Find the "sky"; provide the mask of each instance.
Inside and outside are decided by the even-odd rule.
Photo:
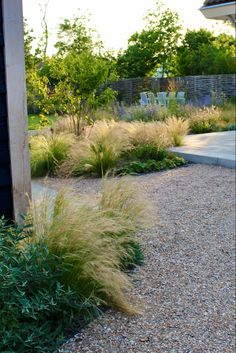
[[[116,52],[121,48],[126,49],[128,38],[135,32],[141,30],[144,26],[143,17],[147,14],[148,10],[153,10],[155,7],[156,0],[49,0],[47,11],[47,20],[50,36],[49,46],[48,50],[49,54],[53,54],[53,45],[56,40],[57,25],[65,18],[70,18],[79,13],[86,13],[90,14],[91,23],[91,27],[97,30],[101,37],[104,43],[106,48],[112,49]],[[233,34],[233,30],[226,28],[221,21],[206,20],[199,10],[204,1],[202,0],[162,0],[163,4],[173,10],[177,11],[184,28],[197,29],[201,27],[207,28],[217,33],[226,32]],[[29,27],[33,29],[36,36],[39,36],[42,31],[42,12],[39,5],[43,6],[46,0],[23,0],[23,16],[28,20]]]

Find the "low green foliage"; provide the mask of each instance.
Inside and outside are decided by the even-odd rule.
[[[139,146],[134,149],[123,155],[123,158],[119,166],[116,170],[117,175],[138,174],[151,172],[174,168],[185,164],[186,163],[183,158],[181,158],[163,148],[159,148],[154,145],[148,144]]]
[[[130,150],[123,154],[123,159],[126,160],[132,161],[133,160],[138,160],[142,162],[144,162],[151,159],[156,161],[163,160],[168,154],[167,150],[164,148],[158,148],[157,146],[150,144],[144,144]]]
[[[119,175],[136,174],[140,174],[158,171],[169,169],[172,169],[183,165],[186,164],[185,160],[183,158],[175,156],[175,157],[168,158],[168,157],[161,161],[149,160],[145,162],[135,161],[129,162],[125,164],[121,167],[116,170],[116,174]]]
[[[0,305],[1,309],[0,322],[0,351],[12,353],[38,353],[53,352],[58,344],[62,343],[66,333],[73,329],[77,328],[86,322],[98,310],[94,302],[88,298],[84,298],[77,292],[68,285],[63,285],[61,279],[65,276],[70,274],[61,265],[61,259],[54,254],[50,253],[48,248],[45,242],[39,242],[32,244],[30,240],[32,233],[27,229],[20,229],[16,227],[6,226],[4,220],[0,220],[0,280],[1,284],[0,291]]]
[[[215,122],[209,119],[207,122],[207,120],[203,121],[199,120],[200,121],[195,121],[191,126],[191,131],[196,134],[199,134],[212,132],[216,132],[220,131],[220,129]]]

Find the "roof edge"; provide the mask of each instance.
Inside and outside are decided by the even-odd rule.
[[[232,5],[236,5],[236,1],[231,1],[233,2],[222,3],[224,4],[209,5],[204,5],[198,10],[207,9],[222,7]]]

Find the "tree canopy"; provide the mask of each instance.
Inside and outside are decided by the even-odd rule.
[[[223,34],[217,36],[205,29],[198,30],[188,30],[183,40],[182,45],[178,47],[176,59],[176,75],[182,76],[193,75],[224,74],[235,72],[235,55],[236,43],[234,37],[229,35]]]
[[[143,77],[153,75],[158,67],[162,67],[164,72],[170,72],[173,64],[173,59],[177,49],[178,42],[181,36],[179,20],[177,13],[169,9],[165,9],[161,3],[157,1],[155,12],[149,12],[145,18],[146,26],[141,32],[134,33],[129,39],[127,49],[124,51],[119,53],[117,60],[117,71],[121,77]]]

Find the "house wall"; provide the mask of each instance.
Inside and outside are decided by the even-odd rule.
[[[11,169],[9,147],[9,137],[7,119],[7,103],[6,88],[5,71],[4,48],[3,26],[2,5],[2,0],[0,0],[0,216],[4,215],[7,218],[13,218],[13,203],[12,186]]]
[[[21,220],[21,216],[27,212],[31,191],[31,185],[29,159],[27,112],[26,105],[26,92],[25,73],[24,50],[23,20],[22,9],[22,0],[0,0],[1,18],[1,34],[2,42],[0,56],[2,65],[1,76],[2,89],[0,109],[0,119],[2,126],[0,129],[1,142],[3,154],[0,153],[0,188],[4,194],[4,198],[0,196],[0,213],[19,221]]]

